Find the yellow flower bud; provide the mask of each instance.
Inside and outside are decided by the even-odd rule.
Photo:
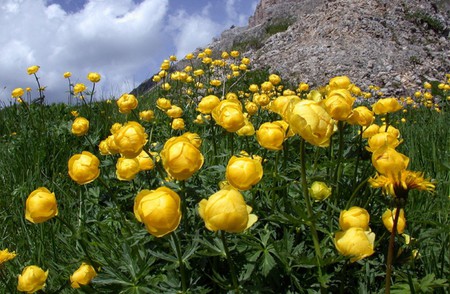
[[[402,105],[400,104],[396,98],[385,98],[383,99],[379,99],[376,103],[372,104],[372,108],[374,113],[378,115],[383,114],[395,112],[401,109]]]
[[[156,102],[158,108],[162,109],[163,110],[167,110],[171,108],[172,106],[171,101],[165,98],[158,98]]]
[[[96,83],[100,81],[101,77],[101,75],[99,73],[95,72],[90,72],[87,76],[88,80],[92,82],[92,83]]]
[[[45,286],[48,275],[48,270],[44,272],[40,267],[33,265],[24,268],[22,272],[18,277],[18,281],[17,290],[22,292],[33,293],[38,291],[44,288]]]
[[[24,91],[23,88],[16,88],[11,92],[11,96],[14,98],[19,98],[23,96],[24,95]]]
[[[238,191],[230,187],[222,189],[210,196],[208,200],[204,199],[199,203],[199,214],[204,221],[207,229],[212,231],[216,231],[220,230],[232,233],[240,233],[252,226],[257,220],[257,216],[251,213],[252,208],[246,204],[242,194]]]
[[[310,196],[317,201],[321,201],[328,198],[331,194],[332,193],[332,189],[326,185],[326,183],[318,181],[314,181],[309,189]]]
[[[364,106],[360,106],[353,109],[353,110],[347,119],[347,120],[350,124],[364,126],[368,127],[367,126],[371,125],[374,120],[374,113],[366,107]]]
[[[184,130],[185,128],[185,123],[183,119],[184,118],[177,118],[173,119],[173,120],[171,124],[172,129],[175,130]]]
[[[266,81],[261,84],[261,91],[265,92],[269,92],[273,90],[273,85],[270,81]]]
[[[392,232],[394,222],[394,218],[397,210],[395,207],[392,211],[388,209],[383,213],[382,218],[383,223],[386,228],[389,232]],[[400,209],[400,210],[397,223],[397,233],[401,235],[404,231],[406,226],[406,219],[404,213],[404,209]]]
[[[139,115],[140,119],[146,122],[151,122],[154,118],[154,111],[152,110],[145,110],[140,112],[139,111]]]
[[[138,101],[134,95],[130,94],[123,94],[117,101],[117,103],[119,110],[120,113],[128,114],[129,113],[134,109],[136,109],[138,105]]]
[[[256,137],[259,144],[263,147],[269,150],[281,150],[283,147],[283,143],[285,139],[285,130],[280,123],[273,122],[267,122],[262,124],[256,133]]]
[[[348,89],[351,84],[351,83],[350,79],[346,76],[337,76],[332,78],[331,78],[328,84],[328,86],[329,90],[342,89]]]
[[[240,157],[232,156],[230,159],[226,168],[226,177],[228,182],[234,187],[240,190],[249,190],[260,181],[263,175],[263,168],[260,160],[248,157]]]
[[[209,95],[204,97],[203,97],[198,105],[197,110],[203,114],[210,114],[215,107],[220,103],[220,99],[217,96],[213,95]]]
[[[346,210],[342,210],[340,214],[339,221],[339,225],[341,229],[345,231],[346,230],[350,228],[355,227],[360,228],[364,230],[368,230],[369,228],[370,214],[363,208],[355,206],[354,206]]]
[[[352,111],[352,107],[355,100],[355,98],[351,96],[351,94],[348,90],[344,89],[337,89],[329,92],[326,99],[324,100],[324,104],[325,108],[332,118],[338,120],[346,120]]]
[[[173,137],[166,142],[160,154],[164,168],[168,174],[177,180],[186,180],[201,168],[204,162],[204,158],[200,151],[192,144],[188,138],[180,136],[181,137]]]
[[[139,163],[140,172],[141,171],[148,170],[152,170],[155,166],[154,162],[150,155],[147,152],[143,151],[136,157]]]
[[[352,227],[347,230],[336,232],[334,241],[336,248],[339,252],[341,254],[345,256],[350,257],[350,261],[353,262],[360,260],[373,254],[374,252],[374,246],[375,234],[372,232],[366,231],[359,227]]]
[[[76,135],[77,136],[83,136],[88,132],[89,128],[89,122],[86,118],[82,117],[77,117],[72,124],[71,130],[72,134]]]
[[[155,190],[142,190],[137,195],[134,202],[134,213],[137,220],[144,223],[148,232],[154,236],[161,237],[177,229],[181,219],[181,214],[180,199],[179,195],[172,190],[166,187],[160,187]]]
[[[166,111],[166,113],[169,117],[174,118],[179,118],[183,115],[183,111],[181,107],[174,105],[172,105],[171,108]]]
[[[96,156],[91,153],[87,151],[84,151],[80,154],[76,154],[71,157],[68,162],[69,176],[76,182],[80,185],[86,184],[91,182],[95,180],[99,176],[100,172],[99,167],[100,162]]]
[[[140,170],[140,166],[139,161],[137,158],[126,158],[122,157],[117,160],[116,167],[116,175],[119,180],[124,181],[130,181],[134,179],[136,175]]]
[[[52,218],[58,214],[58,210],[57,205],[55,194],[51,192],[45,187],[41,187],[31,192],[26,201],[26,205],[25,218],[29,221],[33,223],[41,223],[46,221]]]
[[[70,73],[72,72],[65,72],[63,75],[64,78],[70,78],[72,74]]]
[[[369,138],[379,133],[379,131],[380,127],[376,124],[371,124],[370,126],[366,127],[363,131],[362,138]]]
[[[74,95],[76,95],[80,93],[81,93],[86,90],[86,86],[85,85],[81,83],[78,83],[74,85],[73,89]]]
[[[76,289],[89,284],[93,278],[95,278],[97,274],[94,268],[90,265],[83,262],[79,268],[70,276],[71,286],[71,287]]]
[[[144,128],[138,123],[133,121],[129,121],[115,133],[114,138],[115,143],[120,153],[124,156],[128,158],[134,158],[140,154],[144,146],[147,142],[147,135]]]
[[[270,76],[269,74],[269,80],[271,84],[276,86],[277,85],[281,82],[281,80],[280,76],[279,76],[275,74],[271,74]]]
[[[249,118],[245,118],[245,125],[237,131],[236,132],[237,135],[242,136],[252,136],[255,134],[255,130],[253,124],[247,119]]]
[[[40,68],[40,66],[34,65],[27,68],[27,73],[30,75],[35,74]]]

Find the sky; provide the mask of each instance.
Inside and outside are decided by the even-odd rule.
[[[130,91],[157,72],[162,61],[173,55],[180,59],[197,48],[203,48],[222,32],[232,26],[246,26],[259,0],[69,0],[0,0],[0,87],[0,107],[12,103],[11,92],[16,87],[26,88],[30,86],[33,99],[38,97],[37,85],[34,75],[27,75],[27,67],[34,65],[40,66],[37,76],[42,87],[45,87],[46,102],[67,102],[68,92],[68,82],[62,75],[68,71],[72,73],[71,83],[84,83],[89,89],[93,86],[87,79],[88,72],[97,72],[103,77],[96,87],[96,97],[106,99],[119,96]]]

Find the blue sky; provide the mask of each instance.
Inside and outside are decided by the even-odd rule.
[[[160,62],[173,54],[180,58],[199,47],[205,46],[223,31],[231,26],[246,26],[259,0],[72,0],[1,0],[0,5],[0,44],[0,101],[8,105],[11,101],[11,91],[17,87],[31,87],[37,96],[36,83],[33,76],[28,76],[26,69],[33,64],[41,67],[38,75],[42,86],[46,86],[46,95],[48,102],[67,101],[67,81],[63,77],[63,72],[72,71],[72,82],[82,82],[89,86],[86,76],[90,72],[99,72],[103,78],[96,88],[98,97],[109,98],[130,91],[159,70]]]

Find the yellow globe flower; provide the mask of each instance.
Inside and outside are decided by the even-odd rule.
[[[80,93],[81,93],[86,90],[86,86],[82,83],[78,83],[74,85],[73,88],[74,95],[76,95]]]
[[[212,116],[216,123],[221,126],[229,132],[235,132],[241,128],[245,125],[245,119],[244,115],[242,111],[242,105],[239,100],[233,99],[227,99],[222,101],[212,110]]]
[[[140,172],[141,171],[148,170],[152,170],[155,166],[154,162],[150,155],[147,152],[143,151],[136,157],[139,163]]]
[[[257,215],[251,214],[252,208],[246,204],[242,194],[238,191],[230,187],[226,187],[210,196],[208,200],[204,199],[199,203],[199,213],[202,219],[204,220],[206,228],[211,231],[216,231],[220,230],[232,233],[240,233],[252,226],[257,220]]]
[[[364,106],[361,106],[354,108],[351,113],[347,119],[348,122],[353,125],[358,125],[367,127],[367,126],[371,125],[374,120],[374,113],[366,107]]]
[[[18,255],[13,251],[14,252],[9,252],[9,249],[5,249],[0,251],[0,266],[1,266],[6,262],[15,258]]]
[[[115,134],[121,129],[123,125],[120,123],[115,123],[111,126],[110,131],[110,133],[114,135]]]
[[[87,151],[84,151],[80,154],[76,154],[71,157],[68,162],[69,176],[76,182],[81,185],[89,183],[93,181],[98,177],[100,173],[99,166],[100,162],[96,156],[91,153]]]
[[[285,139],[285,130],[281,124],[276,122],[267,122],[262,124],[256,132],[256,137],[259,144],[263,147],[269,150],[281,150],[283,147],[283,143]]]
[[[398,178],[402,171],[406,169],[409,163],[409,158],[406,156],[398,152],[394,148],[387,146],[379,148],[372,153],[372,163],[378,173],[394,179]]]
[[[128,158],[122,157],[117,160],[116,167],[116,175],[119,180],[124,181],[130,181],[134,179],[136,175],[140,170],[140,166],[139,161],[137,158]]]
[[[84,262],[80,265],[80,266],[70,277],[71,287],[75,289],[77,289],[81,287],[82,286],[88,285],[97,275],[96,271],[95,271],[94,267]]]
[[[240,190],[249,190],[261,180],[263,175],[263,168],[260,160],[256,158],[246,157],[240,157],[232,156],[229,161],[226,168],[226,177],[228,182],[234,187]]]
[[[51,192],[45,187],[41,187],[31,192],[26,201],[26,205],[25,218],[29,221],[33,223],[41,223],[46,221],[52,218],[58,214],[58,210],[57,205],[55,194]]]
[[[177,118],[173,119],[173,120],[171,124],[172,129],[175,130],[184,130],[185,128],[185,123],[183,118]]]
[[[373,254],[374,252],[374,247],[375,233],[368,231],[366,231],[359,227],[352,227],[347,230],[336,232],[334,240],[335,246],[339,253],[344,256],[351,257],[349,261],[354,262],[360,260]]]
[[[387,230],[392,233],[393,226],[394,222],[394,218],[397,210],[395,207],[392,211],[388,209],[383,213],[382,218],[383,223]],[[404,232],[406,225],[406,219],[404,213],[404,209],[400,209],[400,210],[397,223],[397,233],[400,234],[404,233]]]
[[[119,153],[119,148],[115,142],[115,137],[114,135],[110,135],[105,139],[106,143],[107,149],[110,155],[114,155]]]
[[[379,133],[379,131],[380,127],[376,124],[372,124],[367,127],[363,129],[362,138],[369,138]]]
[[[83,136],[88,132],[89,128],[89,120],[83,117],[77,117],[73,122],[72,124],[71,131],[75,136]]]
[[[169,91],[171,89],[171,85],[170,84],[166,82],[167,83],[163,83],[161,86],[161,89],[165,91]]]
[[[368,230],[369,228],[370,214],[363,208],[355,206],[354,206],[346,210],[342,210],[340,214],[339,221],[339,225],[341,229],[345,231],[346,230],[350,228],[355,227],[360,228],[364,230]]]
[[[344,89],[337,89],[329,92],[326,99],[324,101],[324,106],[327,111],[333,119],[340,120],[346,120],[351,113],[353,104],[355,100],[355,98],[351,96],[351,94],[348,90]]]
[[[329,90],[342,89],[349,89],[351,83],[350,79],[346,76],[336,76],[329,80],[328,87]]]
[[[293,95],[289,96],[283,96],[285,95],[277,97],[275,100],[274,99],[270,105],[270,110],[280,115],[284,120],[288,120],[287,115],[290,110],[291,105],[295,104],[301,101],[301,99],[297,96]]]
[[[98,148],[101,155],[111,155],[110,151],[108,150],[108,146],[106,138],[105,140],[103,140],[98,144]]]
[[[331,195],[332,191],[332,189],[326,185],[326,183],[318,181],[314,181],[309,189],[309,193],[312,198],[316,201],[322,201],[326,199]]]
[[[334,121],[325,109],[321,106],[320,102],[316,102],[311,100],[302,100],[292,106],[291,110],[287,112],[288,122],[293,132],[299,135],[308,142],[316,146],[323,147],[329,146],[330,138],[333,133],[334,127]]]
[[[249,115],[253,115],[256,114],[259,108],[257,104],[253,102],[249,101],[245,104],[245,109]]]
[[[382,99],[379,99],[376,103],[372,104],[372,108],[374,113],[378,115],[382,114],[391,113],[395,112],[403,108],[402,107],[402,106],[396,98],[386,98]]]
[[[230,52],[230,55],[235,58],[239,57],[240,54],[239,51],[234,50]]]
[[[269,92],[273,90],[273,84],[269,81],[265,81],[267,82],[263,82],[260,87],[262,92]]]
[[[210,95],[203,97],[198,105],[197,109],[195,109],[203,114],[210,114],[215,107],[220,103],[220,99],[217,96],[213,95]]]
[[[140,119],[146,122],[151,122],[154,118],[154,111],[152,110],[145,110],[140,112],[139,111],[139,115]]]
[[[373,152],[382,147],[387,146],[392,148],[396,148],[401,142],[399,139],[390,133],[377,133],[369,138],[368,141],[368,145],[369,145],[366,149],[371,152]]]
[[[179,118],[183,115],[183,111],[181,107],[174,105],[172,105],[171,108],[166,111],[166,113],[169,117],[174,118]]]
[[[186,132],[181,136],[187,138],[190,142],[192,144],[197,148],[200,148],[202,143],[202,140],[200,136],[196,133]]]
[[[72,73],[70,72],[65,72],[63,75],[64,78],[70,78],[72,75]]]
[[[130,94],[124,94],[116,101],[120,113],[128,114],[131,113],[132,110],[137,108],[138,104],[138,100],[137,99],[134,95]]]
[[[33,293],[38,291],[44,288],[45,286],[48,275],[48,270],[44,272],[40,267],[33,265],[24,268],[22,272],[18,277],[18,281],[17,290],[22,292]]]
[[[30,75],[37,73],[40,68],[40,66],[34,65],[27,68],[27,73]]]
[[[19,98],[23,96],[24,95],[24,91],[23,88],[16,88],[11,92],[11,96],[14,98]]]
[[[275,74],[271,74],[270,76],[269,74],[269,80],[271,84],[276,86],[277,85],[281,82],[281,80],[280,76],[279,76]]]
[[[88,72],[87,79],[93,83],[96,83],[100,81],[101,77],[101,75],[99,73],[95,72],[90,72],[89,74]]]
[[[253,97],[253,102],[257,104],[258,105],[263,106],[267,106],[271,101],[270,96],[264,93],[262,94],[254,94]]]
[[[200,151],[192,144],[188,138],[181,136],[179,137],[173,137],[166,142],[160,154],[163,166],[167,173],[175,179],[178,180],[186,180],[201,168],[204,162],[204,158]]]
[[[395,137],[397,138],[400,137],[400,131],[396,128],[391,125],[389,125],[386,129],[386,124],[382,124],[384,125],[381,125],[378,131],[379,133],[383,133],[386,132],[391,134]]]
[[[115,143],[121,154],[125,157],[130,158],[134,158],[140,154],[144,146],[147,142],[147,135],[143,126],[138,123],[133,121],[129,121],[115,133],[114,138]]]
[[[161,237],[177,229],[181,219],[181,212],[180,203],[181,203],[179,195],[167,187],[160,187],[155,190],[142,190],[137,195],[134,202],[134,215],[138,221],[144,223],[148,232],[154,236]]]
[[[249,118],[245,118],[245,125],[237,131],[236,132],[237,135],[242,136],[252,136],[255,134],[255,130],[253,124],[247,119]]]
[[[158,98],[156,102],[158,108],[165,111],[166,110],[170,109],[172,106],[171,101],[165,98]]]

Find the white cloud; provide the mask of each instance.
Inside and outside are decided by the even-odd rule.
[[[65,101],[67,84],[62,75],[65,71],[72,71],[74,81],[89,84],[86,78],[87,72],[96,71],[102,75],[102,80],[99,84],[100,87],[117,89],[121,92],[131,90],[134,86],[134,76],[154,59],[168,43],[162,31],[162,26],[167,12],[168,0],[146,0],[137,5],[131,0],[116,1],[90,0],[81,11],[74,13],[67,13],[57,4],[46,6],[45,0],[6,0],[0,7],[0,28],[0,41],[3,45],[0,49],[0,87],[6,86],[7,90],[2,92],[2,100],[8,103],[10,91],[16,87],[29,87],[36,89],[35,78],[26,74],[27,67],[36,64],[42,66],[38,74],[41,84],[47,86],[46,95],[48,102]],[[139,77],[138,84],[145,77]]]

